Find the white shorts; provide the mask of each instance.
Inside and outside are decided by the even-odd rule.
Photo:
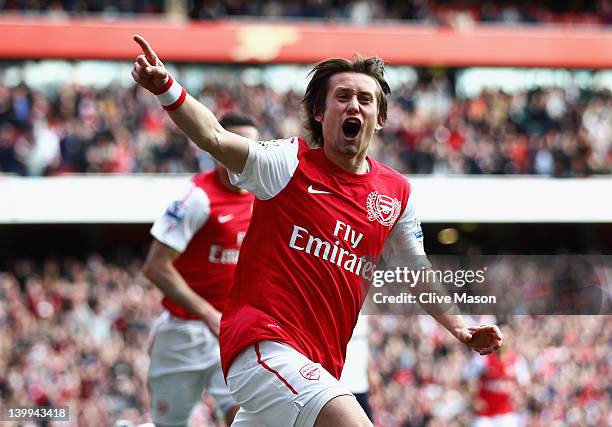
[[[475,417],[472,427],[519,427],[518,418],[514,413],[508,413],[506,414],[488,417],[479,416]]]
[[[215,399],[217,406],[224,414],[236,404],[225,384],[220,364],[218,341],[202,321],[186,320],[174,317],[166,312],[157,321],[151,331],[152,343],[150,350],[151,362],[148,377],[151,400],[152,417],[155,424],[162,426],[170,426],[187,425],[192,409],[201,399],[204,389]]]
[[[247,348],[238,355],[232,363],[227,376],[227,385],[233,396],[241,407],[232,425],[233,427],[262,426],[275,427],[306,426],[310,427],[314,425],[319,413],[326,403],[338,396],[351,394],[349,390],[319,364],[313,362],[290,346],[270,341],[264,341]]]

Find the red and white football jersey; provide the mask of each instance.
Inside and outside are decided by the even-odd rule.
[[[222,366],[226,376],[233,359],[247,346],[266,340],[286,343],[339,378],[342,370],[346,349],[367,291],[363,287],[364,280],[371,279],[377,260],[386,244],[386,250],[424,254],[420,226],[410,202],[411,187],[405,178],[393,170],[369,158],[370,171],[365,174],[355,174],[341,168],[329,160],[321,149],[310,149],[302,139],[297,137],[286,140],[263,142],[250,142],[247,162],[241,174],[230,174],[231,181],[256,195],[251,226],[245,238],[236,273],[236,278],[222,318],[220,339]]]
[[[478,398],[482,404],[477,406],[477,414],[482,417],[492,417],[514,412],[513,396],[519,384],[526,385],[529,381],[529,372],[524,359],[514,352],[504,354],[495,353],[482,357],[474,357],[468,368],[471,377],[476,377],[478,382],[477,390]]]
[[[155,221],[150,232],[156,239],[182,253],[173,264],[190,287],[218,310],[222,311],[225,305],[227,295],[232,285],[240,247],[249,225],[254,196],[250,193],[240,194],[225,187],[220,180],[216,171],[196,175],[191,181],[182,198],[171,203],[163,215]],[[162,303],[167,310],[174,315],[186,319],[198,319],[195,315],[165,297]]]

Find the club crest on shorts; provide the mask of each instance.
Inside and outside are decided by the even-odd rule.
[[[320,379],[320,368],[318,364],[306,364],[300,369],[300,373],[305,379],[314,381]]]
[[[400,201],[389,196],[380,194],[375,190],[368,195],[366,207],[367,207],[368,220],[372,221],[376,220],[384,226],[392,227],[399,215],[401,210],[401,205]]]

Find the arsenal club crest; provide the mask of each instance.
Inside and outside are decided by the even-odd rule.
[[[317,364],[306,364],[300,369],[300,373],[305,379],[314,381],[320,379],[320,372],[319,365]]]
[[[368,195],[367,202],[367,208],[368,220],[372,221],[376,220],[384,226],[392,227],[399,215],[401,210],[401,205],[400,201],[389,196],[380,194],[375,190]]]

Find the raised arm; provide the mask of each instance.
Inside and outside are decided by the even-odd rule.
[[[223,129],[211,111],[184,91],[176,82],[171,83],[171,78],[165,67],[147,41],[139,35],[135,35],[134,40],[140,47],[143,53],[137,57],[132,70],[131,75],[138,84],[159,97],[164,106],[162,99],[168,99],[168,92],[176,92],[178,96],[176,102],[165,108],[174,122],[197,146],[206,151],[230,170],[237,173],[242,173],[248,154],[248,139]]]

